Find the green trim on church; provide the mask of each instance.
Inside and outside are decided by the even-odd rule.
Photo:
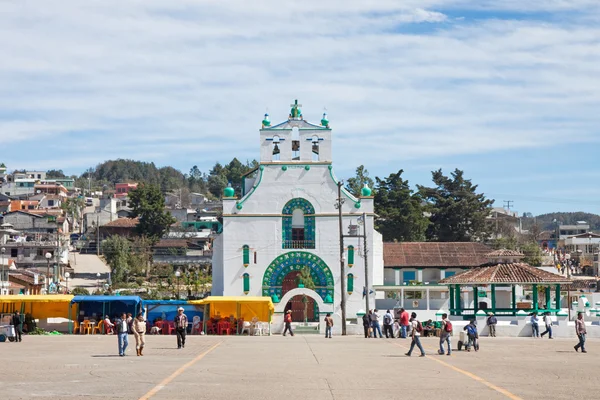
[[[333,301],[334,295],[334,278],[328,266],[321,258],[314,254],[302,251],[293,251],[281,255],[274,259],[267,268],[263,277],[262,295],[272,297],[275,295],[280,299],[282,298],[282,287],[285,276],[292,271],[300,271],[303,267],[308,266],[311,272],[311,276],[316,285],[314,290],[320,295],[323,300],[327,299]]]

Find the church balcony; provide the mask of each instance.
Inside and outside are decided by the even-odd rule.
[[[283,241],[283,248],[286,249],[314,249],[315,247],[315,241],[313,240],[287,240]]]

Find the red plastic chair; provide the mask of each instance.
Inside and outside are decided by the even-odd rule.
[[[163,334],[163,321],[156,321],[154,325],[155,327],[159,328],[160,332],[160,334]]]
[[[223,335],[225,331],[226,336],[231,334],[231,327],[230,323],[226,321],[223,321],[218,323],[218,333],[219,335]]]
[[[167,335],[171,335],[175,330],[175,327],[174,322],[170,321],[163,321],[163,334]]]

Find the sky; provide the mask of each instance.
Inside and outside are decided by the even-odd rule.
[[[356,166],[364,164],[372,176],[384,177],[401,169],[411,184],[430,185],[432,171],[440,168],[449,173],[457,167],[499,206],[511,199],[513,210],[538,214],[556,211],[600,212],[600,10],[599,0],[389,0],[367,1],[339,0],[302,1],[112,0],[0,0],[0,160],[11,169],[61,169],[75,175],[108,159],[124,158],[154,162],[158,166],[172,165],[186,173],[194,165],[207,172],[214,163],[258,158],[260,121],[267,110],[274,123],[286,120],[293,99],[300,101],[305,119],[317,123],[326,108],[333,131],[334,165],[338,177],[351,177]]]

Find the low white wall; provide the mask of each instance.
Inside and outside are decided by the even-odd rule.
[[[497,316],[496,335],[499,337],[532,337],[532,328],[529,315],[518,315],[513,317]],[[552,331],[553,337],[570,338],[575,338],[575,321],[569,321],[568,316],[552,316],[553,322]],[[585,319],[587,331],[587,337],[600,338],[600,318],[593,316],[588,316],[583,318]],[[489,330],[486,324],[487,316],[479,314],[476,318],[478,330],[480,336],[489,336]],[[454,320],[455,317],[450,317],[454,327],[455,335],[469,322],[462,320]],[[538,316],[539,322],[540,334],[545,331],[545,324],[542,319],[542,316]],[[572,313],[573,318],[577,313]]]

